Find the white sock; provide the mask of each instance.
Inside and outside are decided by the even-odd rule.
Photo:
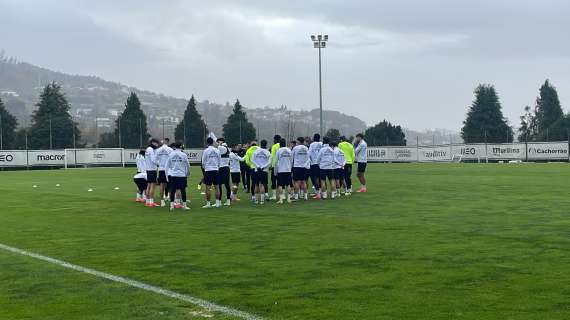
[[[261,194],[260,197],[260,201],[263,202],[265,201],[265,194]]]

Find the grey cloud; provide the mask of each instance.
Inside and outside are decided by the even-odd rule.
[[[325,107],[357,115],[371,124],[386,118],[415,129],[440,127],[458,130],[472,98],[473,88],[480,82],[496,84],[507,116],[515,125],[524,106],[533,102],[541,82],[548,77],[557,85],[563,105],[570,99],[570,47],[566,33],[570,26],[570,2],[561,0],[497,1],[418,0],[396,1],[379,0],[343,1],[339,0],[273,1],[250,0],[188,1],[176,0],[154,1],[84,1],[28,1],[0,0],[0,35],[3,49],[30,62],[73,73],[96,74],[108,79],[180,97],[196,94],[200,98],[223,102],[239,97],[248,106],[258,106],[287,104],[291,107],[313,108],[317,105],[316,53],[307,37],[313,32],[330,33],[329,47],[323,52]]]

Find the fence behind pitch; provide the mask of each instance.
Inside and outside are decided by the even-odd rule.
[[[385,147],[370,147],[368,151],[368,159],[372,162],[449,162],[455,159],[461,159],[467,161],[507,161],[511,160],[530,161],[552,161],[569,160],[569,144],[566,140],[561,142],[539,142],[517,143],[489,144],[453,144],[447,145],[425,146]]]
[[[533,161],[569,161],[569,144],[566,140],[561,142],[540,142],[497,144],[459,144],[427,146],[379,147],[368,147],[368,158],[370,162],[450,162],[456,159],[468,161],[506,161],[510,160]],[[92,148],[90,149],[39,150],[0,150],[0,168],[45,167],[78,167],[101,166],[116,166],[135,165],[138,149],[128,149],[116,148],[112,149]],[[200,163],[203,149],[185,149],[191,163],[196,164]]]

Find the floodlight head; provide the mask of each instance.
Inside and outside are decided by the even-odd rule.
[[[315,35],[311,35],[311,40],[313,41],[317,40],[316,39]]]
[[[322,35],[319,34],[318,36],[318,40],[322,40]]]
[[[319,46],[319,42],[314,42],[314,48],[318,48]]]
[[[324,42],[321,42],[321,46],[322,48],[326,48],[326,42],[322,41]]]
[[[324,41],[328,41],[328,35],[324,35]]]

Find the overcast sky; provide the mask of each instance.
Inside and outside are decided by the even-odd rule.
[[[27,62],[68,73],[96,75],[106,79],[182,98],[195,94],[200,100],[207,99],[221,103],[239,98],[246,106],[255,107],[287,105],[296,109],[318,107],[317,53],[309,39],[311,33],[329,33],[328,48],[323,51],[324,107],[359,116],[369,124],[385,119],[412,129],[439,128],[459,130],[468,106],[473,99],[473,88],[480,83],[493,83],[498,90],[506,117],[517,127],[524,105],[533,104],[540,85],[548,77],[557,88],[566,113],[570,102],[570,0],[441,0],[359,1],[355,0],[301,1],[246,0],[242,1],[112,0],[83,1],[79,0],[0,0],[0,49]]]

